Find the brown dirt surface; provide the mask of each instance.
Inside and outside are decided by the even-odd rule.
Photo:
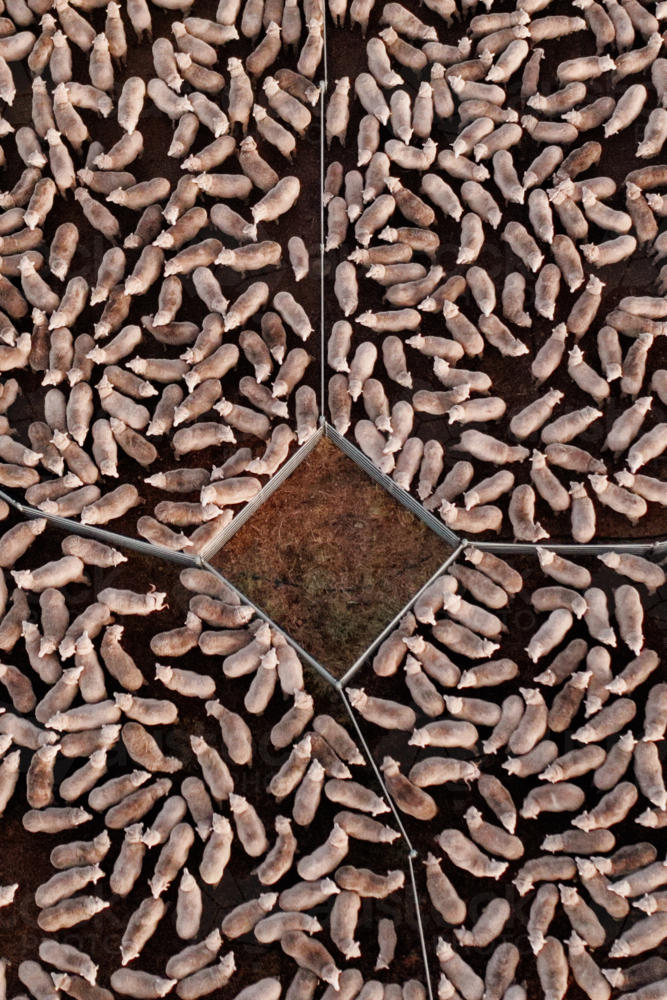
[[[257,604],[313,656],[334,673],[341,675],[446,559],[452,549],[327,440],[323,439],[292,475],[212,560],[213,565]]]

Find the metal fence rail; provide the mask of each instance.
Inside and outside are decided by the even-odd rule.
[[[308,653],[283,629],[277,624],[254,602],[250,599],[232,583],[217,569],[203,559],[200,566],[215,576],[220,580],[247,605],[253,608],[255,614],[284,637],[301,657],[331,685],[335,687],[337,681],[330,672]]]
[[[483,541],[469,540],[465,543],[480,549],[498,554],[525,554],[533,552],[539,548],[571,555],[592,555],[615,551],[622,551],[630,554],[650,556],[656,552],[657,547],[666,543],[647,542],[591,543],[593,544],[560,543],[550,544],[548,538],[541,544]]]
[[[398,625],[401,620],[412,608],[420,597],[434,581],[438,579],[459,556],[466,544],[465,541],[458,546],[423,586],[419,589],[386,627],[373,641],[348,670],[338,683],[342,686],[346,686],[366,660],[374,653],[389,635]]]
[[[388,476],[377,468],[359,448],[340,434],[333,426],[325,422],[325,434],[335,445],[413,514],[428,525],[434,532],[455,548],[459,543],[459,537],[439,519],[429,512],[406,491],[401,488]]]
[[[410,877],[410,889],[413,898],[420,944],[425,971],[425,984],[427,989],[429,1000],[434,1000],[433,986],[427,948],[422,921],[414,865],[414,861],[420,857],[412,844],[401,818],[400,814],[388,790],[382,774],[365,738],[343,688],[347,680],[347,674],[339,681],[327,669],[308,653],[283,629],[272,620],[261,608],[248,598],[218,570],[203,559],[200,566],[214,575],[235,593],[243,602],[252,607],[257,616],[282,635],[292,646],[300,657],[320,675],[338,695],[353,725],[356,736],[373,771],[376,779],[390,807],[401,836],[407,848],[407,859]],[[427,586],[440,575],[459,553],[460,547],[443,565],[425,586]],[[412,600],[413,604],[425,588],[423,586]],[[362,662],[367,658],[368,651],[363,655]],[[390,631],[394,626],[393,621],[388,627]],[[375,642],[383,641],[380,636]]]
[[[426,975],[426,986],[430,1000],[434,1000],[433,986],[426,942],[424,933],[415,873],[414,863],[419,857],[419,853],[413,846],[406,831],[394,802],[388,791],[381,772],[367,743],[352,709],[344,692],[340,680],[334,685],[346,709],[354,727],[358,739],[390,806],[402,837],[408,848],[407,860],[410,871],[411,888],[414,901],[418,932]]]
[[[327,32],[327,20],[325,16],[323,27],[323,54],[324,76],[320,83],[320,243],[319,252],[320,274],[320,418],[323,423],[326,419],[326,369],[325,360],[326,345],[325,322],[326,317],[325,304],[325,217],[324,194],[325,177],[326,173],[325,160],[326,111],[325,102],[328,91],[328,55]]]
[[[315,447],[324,434],[324,429],[321,423],[314,435],[291,456],[260,491],[233,519],[230,523],[201,553],[202,559],[208,560],[220,550],[256,512],[283,483],[288,479]]]
[[[22,504],[0,490],[0,497],[26,520],[44,519],[61,530],[91,538],[114,547],[125,547],[142,554],[189,566],[200,566],[200,557],[173,550],[129,536],[122,535],[56,515],[47,513],[26,504]]]

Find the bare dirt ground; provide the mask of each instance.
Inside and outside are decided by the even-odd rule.
[[[334,673],[341,675],[353,662],[448,556],[451,548],[381,488],[328,440],[324,438],[293,474],[212,560],[216,568],[253,600],[313,656]]]

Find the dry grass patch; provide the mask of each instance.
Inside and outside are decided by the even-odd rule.
[[[452,550],[327,439],[323,439],[293,474],[211,561],[216,567],[254,601],[312,655],[335,674],[342,674],[441,564]]]

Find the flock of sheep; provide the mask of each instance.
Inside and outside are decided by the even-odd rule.
[[[137,478],[166,496],[135,521],[139,536],[176,551],[200,553],[318,426],[316,318],[298,296],[311,264],[299,152],[320,113],[330,149],[324,187],[326,276],[340,315],[327,316],[328,416],[382,470],[464,536],[504,531],[520,541],[544,543],[553,533],[591,542],[601,518],[620,536],[667,501],[661,457],[667,448],[667,366],[659,340],[667,331],[667,274],[639,261],[666,257],[667,167],[656,162],[667,134],[667,66],[660,27],[667,5],[618,0],[503,4],[426,0],[426,11],[365,0],[262,0],[125,0],[5,0],[0,35],[1,156],[16,179],[0,196],[0,484],[44,512],[111,526],[143,503]],[[656,562],[620,551],[569,559],[542,545],[511,563],[472,545],[426,590],[344,692],[378,767],[376,774],[337,699],[324,695],[285,638],[214,574],[192,566],[162,587],[139,587],[140,568],[118,550],[82,535],[63,536],[56,559],[43,554],[59,536],[38,518],[13,524],[0,538],[0,815],[50,856],[50,874],[40,883],[29,866],[0,887],[2,913],[33,914],[39,944],[17,964],[0,957],[0,1000],[13,997],[17,978],[33,1000],[226,996],[249,1000],[427,1000],[412,912],[414,872],[429,965],[440,970],[438,1000],[610,999],[613,989],[634,1000],[667,998],[667,875],[660,832],[667,827],[667,791],[660,752],[667,728],[658,607],[666,573]],[[143,151],[164,154],[166,177],[141,168]],[[361,45],[365,60],[352,77],[335,72]],[[155,136],[169,118],[174,125],[163,151],[150,148]],[[30,120],[25,124],[20,80],[31,77]],[[57,225],[61,198],[70,195],[71,217]],[[326,54],[330,80],[325,106],[319,106]],[[402,830],[418,848],[408,860]],[[334,39],[324,54],[325,16]]]
[[[356,75],[338,77],[327,107],[326,244],[335,277],[336,315],[328,328],[328,400],[332,423],[341,434],[349,433],[375,465],[416,496],[461,536],[496,532],[534,544],[555,535],[586,543],[601,536],[624,537],[643,517],[642,535],[660,534],[650,526],[654,506],[667,504],[662,456],[667,446],[667,372],[659,338],[666,332],[665,271],[652,268],[667,252],[660,223],[666,212],[667,167],[659,161],[667,133],[667,66],[660,27],[665,8],[632,0],[576,0],[573,7],[530,0],[502,6],[427,0],[429,24],[411,7],[352,0],[349,17],[368,36]],[[345,4],[331,13],[344,22]],[[337,77],[335,43],[330,74]]]
[[[634,1000],[656,1000],[667,991],[667,962],[658,954],[667,938],[667,878],[662,831],[667,828],[667,789],[660,751],[667,729],[667,686],[661,666],[660,596],[666,571],[643,556],[614,551],[570,559],[542,546],[509,561],[470,545],[427,589],[344,690],[382,776],[381,787],[338,705],[324,695],[283,635],[257,617],[221,579],[202,569],[187,568],[162,591],[124,588],[142,572],[118,550],[81,535],[57,536],[44,519],[17,523],[0,537],[3,590],[0,683],[7,693],[0,717],[0,811],[51,857],[52,872],[44,881],[27,871],[0,887],[0,903],[36,917],[40,947],[15,968],[1,960],[5,994],[15,974],[34,1000],[66,993],[76,1000],[109,1000],[115,994],[150,1000],[172,993],[188,1000],[218,992],[248,1000],[312,1000],[321,983],[327,1000],[426,1000],[423,973],[398,984],[394,971],[416,945],[407,900],[411,891],[401,830],[418,846],[414,861],[426,946],[440,1000],[523,1000],[535,996],[610,1000],[613,989]],[[105,911],[114,912],[119,948],[81,948],[82,926],[91,925],[86,941],[106,938]],[[279,973],[261,976],[262,962],[274,952],[295,963],[288,986]],[[39,539],[60,544],[62,555],[44,564]],[[238,961],[252,940],[265,949],[249,963]]]
[[[667,728],[667,689],[661,663],[662,632],[653,611],[666,578],[662,567],[640,556],[616,552],[570,560],[543,547],[519,559],[522,569],[471,545],[422,595],[346,691],[351,703],[364,721],[367,743],[392,750],[380,764],[388,791],[403,816],[411,837],[429,845],[425,858],[427,898],[440,919],[430,922],[434,959],[440,966],[439,1000],[519,1000],[541,996],[557,1000],[569,995],[609,1000],[613,987],[634,1000],[667,996],[667,963],[661,955],[667,935],[667,867],[664,857],[667,799],[662,749]],[[455,794],[455,783],[466,783],[466,794]]]
[[[377,997],[378,979],[367,981],[351,962],[361,955],[354,931],[362,905],[398,897],[397,912],[405,912],[405,871],[391,863],[405,855],[391,846],[401,835],[387,820],[391,810],[347,726],[326,712],[333,699],[307,693],[303,667],[292,647],[211,572],[187,567],[166,592],[113,587],[125,562],[132,581],[142,569],[117,550],[82,536],[54,536],[43,520],[17,523],[0,538],[3,586],[0,649],[13,664],[0,667],[5,704],[0,715],[0,814],[23,827],[25,846],[50,855],[51,875],[41,883],[22,865],[17,882],[0,887],[2,907],[18,906],[34,940],[34,912],[39,948],[14,969],[1,959],[3,996],[16,976],[34,1000],[66,994],[76,1000],[111,1000],[114,994],[152,1000],[173,992],[183,1000],[192,1000],[222,990],[243,1000],[278,1000],[284,988],[290,1000],[311,1000],[321,981],[327,998]],[[389,917],[367,923],[373,943],[372,967],[391,979],[398,929]],[[392,987],[404,1000],[426,1000],[424,982],[413,980]],[[174,601],[180,609],[179,583],[188,611],[171,617],[177,626],[160,631],[160,618]],[[265,953],[273,970],[281,948],[291,979],[261,974]],[[58,542],[64,555],[44,564],[37,555],[41,539]],[[112,927],[121,947],[102,946]],[[82,940],[97,942],[90,952],[81,949]],[[117,916],[111,925],[103,920],[107,909]],[[166,965],[155,966],[167,950]]]
[[[0,37],[0,91],[7,108],[1,122],[3,162],[21,170],[14,185],[0,193],[0,369],[6,374],[0,398],[0,483],[42,510],[100,525],[117,520],[144,501],[136,484],[142,477],[165,497],[136,520],[136,530],[144,539],[177,551],[200,552],[279,468],[296,442],[303,444],[317,429],[318,403],[306,381],[313,321],[299,301],[298,283],[309,274],[311,249],[298,234],[284,239],[283,217],[300,202],[301,182],[291,161],[320,95],[312,80],[321,61],[323,8],[319,2],[289,5],[281,43],[282,3],[220,3],[215,20],[191,15],[190,4],[109,3],[18,0],[7,4]],[[156,162],[176,181],[141,168],[145,145],[155,141],[155,115],[170,133]],[[15,86],[12,65],[31,84],[29,125],[20,114],[26,98]],[[29,397],[30,421],[19,426],[12,422],[19,396]],[[70,210],[63,224],[52,223],[60,197],[70,198]],[[296,71],[283,66],[282,43],[297,50]],[[237,274],[234,300],[227,300],[219,281]],[[141,75],[130,75],[134,51],[143,38]],[[223,46],[236,40],[239,57],[223,57]],[[153,15],[160,17],[153,40]],[[197,454],[209,449],[197,468]]]

